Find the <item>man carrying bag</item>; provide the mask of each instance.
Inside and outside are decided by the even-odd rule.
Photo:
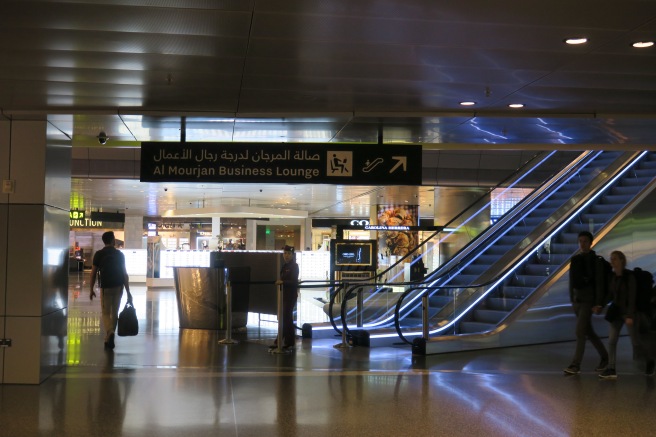
[[[132,306],[132,296],[130,292],[129,281],[123,253],[115,248],[115,237],[113,231],[108,231],[101,236],[105,247],[94,254],[90,286],[90,301],[96,296],[94,288],[98,272],[100,277],[102,319],[104,330],[104,347],[108,350],[113,350],[115,346],[115,333],[118,321],[118,313],[124,286],[128,295],[128,304]]]

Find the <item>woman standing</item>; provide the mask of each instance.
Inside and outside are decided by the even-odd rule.
[[[633,324],[635,311],[636,293],[636,282],[632,271],[626,269],[626,256],[620,251],[612,251],[610,258],[610,262],[613,270],[609,279],[609,290],[611,302],[607,310],[606,317],[610,324],[609,337],[609,362],[608,367],[598,376],[603,379],[616,379],[616,361],[617,345],[622,327],[626,323],[629,334],[633,340],[634,334]]]

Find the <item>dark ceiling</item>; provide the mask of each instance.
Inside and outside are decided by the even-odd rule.
[[[656,1],[561,1],[537,2],[522,0],[415,1],[204,0],[3,0],[0,18],[0,107],[4,116],[17,118],[52,113],[79,115],[72,126],[62,123],[62,128],[83,142],[85,136],[96,137],[104,115],[121,116],[127,126],[137,122],[141,129],[112,132],[111,120],[106,129],[114,140],[139,141],[170,136],[179,115],[189,116],[188,128],[223,135],[216,140],[262,139],[298,141],[315,131],[319,141],[376,141],[382,130],[384,139],[428,143],[650,143],[653,139],[656,108],[656,47],[636,49],[630,43],[656,40]],[[589,37],[589,43],[576,46],[564,44],[563,39],[580,36]],[[524,103],[523,109],[508,109],[509,103]],[[476,101],[473,107],[461,107],[461,101]]]
[[[650,148],[656,135],[656,47],[634,48],[632,42],[656,40],[656,1],[536,1],[352,0],[2,0],[0,20],[0,110],[7,119],[49,118],[52,125],[72,138],[74,147],[98,148],[97,134],[104,130],[110,138],[107,147],[138,147],[141,141],[178,140],[183,130],[187,141],[362,142],[422,143],[425,150],[449,148],[508,148],[512,146]],[[587,44],[567,45],[565,38],[588,37]],[[523,109],[508,108],[510,103],[523,103]],[[462,101],[476,102],[474,106],[461,106]]]

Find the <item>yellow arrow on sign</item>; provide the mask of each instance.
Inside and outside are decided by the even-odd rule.
[[[406,172],[407,162],[407,156],[392,156],[392,159],[396,160],[397,162],[388,173],[392,173],[397,169],[402,166],[402,170]]]

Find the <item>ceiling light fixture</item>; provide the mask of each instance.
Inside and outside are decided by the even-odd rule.
[[[511,103],[513,104],[509,104],[508,107],[513,108],[523,108],[524,106],[524,104],[520,103]]]
[[[568,38],[564,40],[565,43],[571,45],[577,45],[584,44],[588,42],[588,39],[584,37],[580,37],[576,38]]]
[[[476,105],[476,102],[474,101],[464,101],[460,102],[460,105],[465,106],[471,106]]]
[[[651,47],[655,44],[654,43],[653,41],[640,41],[638,42],[631,43],[634,48],[646,48]]]

